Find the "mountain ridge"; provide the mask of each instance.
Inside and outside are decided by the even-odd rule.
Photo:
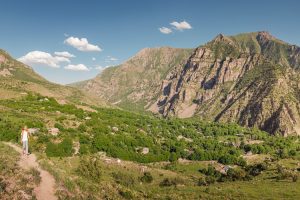
[[[173,77],[165,80],[165,91],[167,87],[170,92],[166,95],[162,94],[157,102],[153,106],[157,105],[159,112],[165,116],[169,116],[190,117],[196,115],[216,121],[236,122],[242,125],[251,127],[256,126],[273,134],[277,133],[284,134],[299,134],[299,110],[297,107],[298,100],[297,95],[299,88],[294,80],[299,76],[299,47],[292,46],[277,39],[266,32],[256,32],[248,34],[242,34],[235,36],[229,36],[219,35],[213,40],[202,46],[198,47],[186,65],[172,71]],[[296,102],[290,101],[287,97],[293,97]],[[268,107],[273,111],[266,109],[263,107]],[[270,108],[272,104],[274,111]]]
[[[188,57],[192,49],[188,49],[165,47],[159,47],[155,48],[145,48],[140,51],[134,56],[130,58],[122,64],[104,69],[101,73],[94,78],[85,82],[77,83],[71,85],[76,86],[107,101],[113,105],[117,105],[122,108],[132,109],[141,111],[148,107],[153,100],[153,97],[158,95],[160,84],[166,73],[175,65],[183,64]]]
[[[38,93],[44,96],[54,97],[58,102],[65,103],[69,102],[76,103],[88,103],[94,105],[106,105],[102,101],[93,97],[84,94],[84,92],[77,89],[69,86],[65,86],[55,83],[50,82],[40,75],[34,71],[31,67],[20,62],[11,57],[7,51],[0,49],[0,90],[2,94],[0,98],[3,99],[16,98],[20,98],[25,95],[32,92],[34,93]]]
[[[150,90],[143,88],[144,82],[140,80],[140,74],[145,72],[141,66],[146,65],[155,67],[159,66],[154,59],[146,60],[149,55],[155,58],[153,50],[145,48],[121,65],[106,69],[94,79],[84,82],[80,87],[105,99],[111,103],[125,109],[133,109],[133,105],[142,102],[138,110],[146,110],[166,116],[189,117],[195,116],[214,121],[236,122],[244,126],[256,126],[273,134],[300,134],[299,124],[300,112],[297,104],[299,100],[299,87],[296,81],[299,75],[298,70],[300,66],[300,48],[295,45],[291,45],[273,36],[268,31],[257,31],[259,32],[243,33],[232,36],[221,34],[217,35],[214,39],[189,51],[176,65],[169,61],[167,69],[164,74],[157,70],[153,72],[152,77],[160,76]],[[176,54],[166,47],[163,58],[167,61],[176,59],[180,54]],[[130,73],[135,77],[135,81],[128,83]],[[133,61],[136,57],[141,58],[138,65]],[[115,85],[122,85],[122,87],[116,89]]]

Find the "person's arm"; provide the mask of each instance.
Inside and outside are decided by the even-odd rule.
[[[22,144],[23,132],[22,130],[21,134],[21,138],[20,139]]]

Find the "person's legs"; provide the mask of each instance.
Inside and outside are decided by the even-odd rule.
[[[23,154],[25,154],[26,146],[26,141],[23,141],[22,144],[23,146],[22,151],[23,149]]]
[[[28,155],[28,141],[25,141],[26,145],[26,155]]]

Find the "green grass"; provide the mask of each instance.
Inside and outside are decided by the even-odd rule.
[[[99,181],[82,176],[78,176],[77,171],[80,158],[75,157],[73,158],[65,158],[61,159],[53,158],[49,160],[44,160],[44,162],[52,163],[55,168],[51,167],[59,176],[61,181],[75,196],[80,194],[84,197],[90,195],[96,198],[104,198],[104,193],[98,191],[104,190],[106,198],[123,199],[122,195],[124,191],[128,191],[132,195],[132,199],[140,199],[142,198],[155,199],[231,199],[297,199],[300,195],[300,183],[287,180],[277,181],[275,168],[278,161],[273,162],[270,168],[252,180],[248,181],[237,181],[212,184],[208,186],[197,186],[197,181],[199,177],[203,176],[198,170],[203,167],[207,166],[207,162],[193,162],[186,164],[177,164],[175,168],[165,169],[164,164],[157,163],[152,165],[146,165],[145,170],[153,175],[153,181],[150,183],[143,183],[138,180],[143,176],[142,165],[138,163],[122,161],[119,165],[116,161],[107,164],[102,157],[99,161],[99,167],[103,173]],[[173,180],[177,180],[178,185],[160,187],[161,182],[166,179]],[[284,162],[295,162],[290,159]],[[69,183],[71,179],[73,183]]]
[[[40,127],[40,132],[31,139],[31,150],[37,154],[43,167],[53,175],[61,187],[56,194],[62,199],[89,199],[122,199],[126,198],[133,199],[147,198],[152,199],[220,199],[224,196],[229,199],[245,199],[258,198],[259,193],[266,189],[265,200],[270,194],[270,188],[275,185],[275,197],[280,200],[282,190],[278,186],[299,188],[298,183],[287,180],[276,181],[277,172],[275,171],[277,163],[295,170],[299,155],[299,137],[289,137],[271,136],[257,129],[251,129],[239,126],[235,124],[208,122],[194,118],[188,119],[177,119],[173,118],[165,119],[149,115],[144,115],[117,109],[92,107],[98,112],[88,112],[77,108],[73,105],[60,105],[52,97],[45,101],[43,96],[30,94],[22,99],[16,100],[1,100],[0,105],[4,108],[0,115],[0,139],[18,141],[20,128],[25,124],[31,127]],[[245,170],[239,162],[240,156],[249,151],[273,158],[272,167],[252,180],[219,182],[206,186],[198,186],[198,179],[205,176],[198,170],[204,168],[213,160],[214,166],[221,165],[217,161],[236,166],[238,169]],[[53,126],[61,128],[58,136],[51,136],[46,129]],[[148,182],[140,181],[145,171],[150,173],[154,181]],[[148,147],[150,151],[147,155],[143,155],[135,148]],[[79,154],[73,155],[74,143],[80,143]],[[246,140],[262,140],[260,144],[246,144]],[[188,159],[188,162],[168,162],[168,160],[176,161],[178,157]],[[31,171],[31,177],[38,182],[36,171]],[[178,139],[178,135],[191,140]],[[238,142],[242,145],[236,147],[232,145]],[[117,158],[122,159],[121,163],[117,163]],[[109,157],[103,157],[99,155],[105,154]],[[260,184],[261,189],[254,186]],[[105,158],[112,159],[105,162]],[[298,196],[296,191],[293,197]],[[242,136],[236,136],[242,132]],[[286,190],[292,192],[292,188]]]

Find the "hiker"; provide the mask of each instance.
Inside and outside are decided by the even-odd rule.
[[[24,126],[24,128],[22,128],[21,137],[21,142],[23,145],[23,155],[29,155],[28,150],[28,142],[30,134],[28,130],[27,126]]]

